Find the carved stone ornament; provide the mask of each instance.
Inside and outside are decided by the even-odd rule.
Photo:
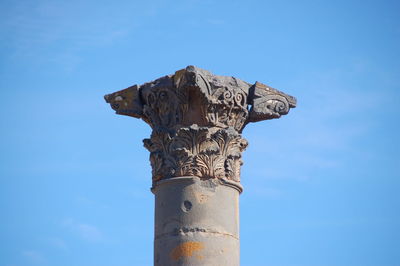
[[[253,85],[233,77],[221,76],[214,75],[207,71],[193,66],[188,67],[178,71],[173,75],[169,75],[139,86],[135,85],[120,91],[106,95],[105,99],[118,114],[141,118],[152,127],[153,131],[150,138],[144,140],[144,145],[150,152],[150,159],[152,170],[153,182],[172,177],[191,176],[197,176],[203,179],[216,178],[240,182],[241,152],[247,147],[247,142],[240,134],[247,123],[277,118],[288,113],[290,109],[296,106],[295,98],[261,83],[257,82]]]

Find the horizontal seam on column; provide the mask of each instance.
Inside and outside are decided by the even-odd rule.
[[[237,239],[235,240],[239,240],[239,238],[232,234],[219,232],[213,231],[208,231],[204,229],[206,231],[195,231],[181,232],[177,233],[175,232],[165,233],[154,237],[155,240],[168,236],[174,237],[178,236],[187,235],[191,233],[196,233],[213,234],[225,236],[227,236]]]

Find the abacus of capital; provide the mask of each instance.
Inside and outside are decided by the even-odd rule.
[[[221,265],[234,266],[240,264],[239,253],[239,195],[242,191],[240,180],[241,154],[247,146],[247,141],[240,135],[247,123],[277,118],[288,113],[290,109],[296,106],[295,98],[261,83],[250,84],[234,77],[218,76],[207,71],[193,66],[189,66],[184,69],[142,85],[135,85],[105,96],[106,100],[118,114],[140,118],[150,125],[153,131],[150,138],[144,140],[144,145],[150,152],[150,161],[152,169],[152,190],[155,198],[154,266],[179,265]]]

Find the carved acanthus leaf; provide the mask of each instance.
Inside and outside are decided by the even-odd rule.
[[[153,131],[150,139],[144,139],[144,145],[150,152],[153,180],[157,181],[165,178],[196,175],[202,178],[221,178],[239,181],[240,177],[241,155],[248,142],[239,135],[247,123],[263,120],[277,118],[288,113],[290,109],[296,107],[296,99],[266,85],[257,82],[253,85],[233,77],[215,75],[207,71],[193,66],[189,66],[172,74],[139,86],[135,85],[128,88],[105,96],[106,100],[118,114],[141,118],[152,127]]]
[[[203,179],[214,178],[224,178],[238,181],[240,177],[241,153],[247,146],[247,141],[242,138],[233,128],[223,129],[215,127],[210,128],[206,127],[200,127],[196,125],[189,126],[191,127],[182,128],[175,134],[171,136],[169,132],[161,131],[152,134],[151,139],[144,140],[145,147],[151,152],[150,159],[153,169],[153,180],[156,181],[162,178],[181,176],[196,175]]]

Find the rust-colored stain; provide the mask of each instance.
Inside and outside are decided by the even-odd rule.
[[[205,194],[201,193],[199,193],[195,192],[195,196],[197,200],[198,203],[203,204],[207,202],[209,198],[209,196]]]
[[[188,241],[190,242],[185,242],[181,244],[174,248],[170,254],[171,258],[176,261],[177,260],[178,260],[182,257],[189,257],[193,256],[193,253],[200,250],[204,249],[204,247],[203,243],[199,242]],[[197,256],[197,258],[201,259],[203,257],[201,256]]]

